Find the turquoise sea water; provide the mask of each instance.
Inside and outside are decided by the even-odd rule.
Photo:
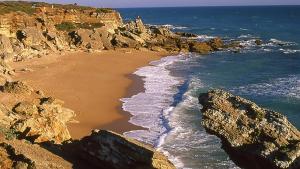
[[[201,115],[197,99],[198,94],[213,88],[222,88],[247,98],[263,106],[283,113],[300,130],[300,6],[266,6],[262,7],[209,7],[187,8],[166,8],[120,9],[125,21],[141,16],[146,24],[168,26],[175,31],[185,31],[199,34],[199,40],[208,39],[219,35],[225,40],[240,39],[246,47],[239,53],[233,53],[229,51],[217,52],[206,56],[202,56],[193,54],[187,55],[170,56],[159,61],[152,62],[152,66],[141,68],[134,74],[144,77],[146,91],[130,98],[123,98],[123,108],[134,115],[130,122],[147,128],[150,130],[132,131],[124,134],[152,144],[168,155],[178,168],[238,168],[228,157],[226,153],[221,149],[220,140],[214,136],[207,134],[201,125]],[[260,47],[254,46],[254,41],[257,37],[265,41]]]

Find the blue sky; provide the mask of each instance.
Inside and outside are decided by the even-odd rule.
[[[103,7],[111,7],[115,8],[124,7],[158,7],[181,6],[220,6],[253,5],[300,5],[300,0],[76,0],[45,0],[43,1],[54,3],[75,3],[75,2],[79,4],[92,6]],[[41,0],[37,0],[35,1],[39,1]]]

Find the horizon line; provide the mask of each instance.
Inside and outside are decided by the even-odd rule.
[[[140,6],[134,7],[100,7],[102,8],[106,8],[123,9],[140,8],[181,8],[179,7],[184,8],[189,8],[206,7],[269,7],[267,6],[271,7],[288,6],[300,6],[300,4],[295,5],[291,4],[274,4],[272,5],[211,5],[195,6],[154,6],[144,7]]]

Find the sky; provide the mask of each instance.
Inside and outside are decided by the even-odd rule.
[[[123,8],[130,7],[167,7],[190,6],[235,6],[262,5],[300,5],[300,0],[32,0],[35,1],[43,1],[51,3],[67,3],[65,4],[73,3],[77,3],[83,5],[93,6],[98,7]]]

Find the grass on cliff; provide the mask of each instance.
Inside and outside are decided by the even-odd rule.
[[[24,3],[16,1],[14,2],[15,1],[12,1],[8,2],[0,2],[0,15],[12,12],[18,12],[16,11],[24,12],[30,15],[33,15],[31,14],[35,13],[35,9],[33,7],[32,9],[32,4],[30,3]]]
[[[113,12],[113,10],[109,8],[97,8],[96,11],[98,13],[109,13]]]
[[[24,12],[30,15],[34,14],[36,12],[36,8],[34,7],[52,7],[57,8],[71,10],[69,9],[82,10],[95,10],[95,12],[102,13],[108,13],[113,12],[113,10],[108,8],[96,8],[71,4],[64,5],[60,4],[50,4],[42,2],[36,2],[18,1],[4,1],[0,2],[0,15],[12,12],[16,12],[19,11]]]
[[[102,23],[75,23],[67,22],[63,22],[63,23],[55,25],[56,29],[60,31],[67,31],[67,32],[81,28],[84,29],[90,29],[99,28],[105,25]]]
[[[63,22],[63,23],[55,25],[56,29],[60,31],[70,31],[76,29],[76,28],[75,24],[74,24],[70,22]]]

